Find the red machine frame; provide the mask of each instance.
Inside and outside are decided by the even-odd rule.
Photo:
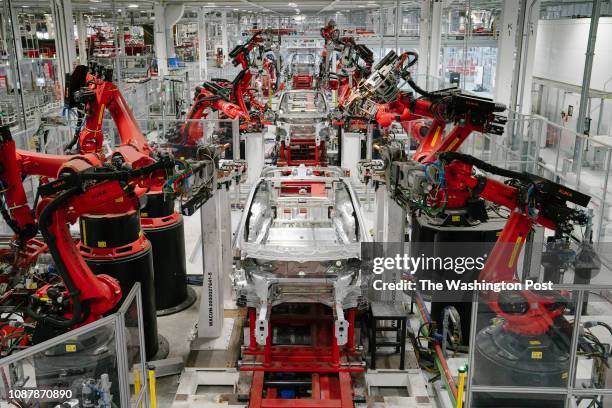
[[[351,374],[365,372],[365,367],[361,364],[351,364],[350,359],[360,359],[362,353],[357,351],[355,343],[355,309],[347,309],[348,339],[346,346],[339,346],[334,333],[334,321],[333,314],[327,312],[322,304],[311,305],[309,314],[303,315],[271,313],[266,346],[257,346],[255,333],[256,329],[256,309],[248,308],[249,326],[249,347],[242,352],[243,356],[252,356],[257,365],[240,365],[240,371],[254,371],[251,386],[249,408],[279,408],[290,407],[305,408],[310,407],[353,408],[353,391]],[[311,392],[312,398],[282,399],[278,397],[278,389],[272,386],[266,387],[265,373],[311,373]],[[278,324],[284,326],[310,326],[311,345],[306,346],[296,345],[272,345],[273,327]]]

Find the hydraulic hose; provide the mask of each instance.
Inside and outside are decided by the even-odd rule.
[[[77,119],[75,132],[70,142],[64,147],[64,150],[67,154],[79,141],[80,135],[80,131],[83,123],[84,115],[79,111],[77,111]]]
[[[489,173],[509,178],[528,182],[531,181],[530,177],[526,174],[502,168],[493,165],[469,155],[457,152],[444,152],[438,156],[440,160],[447,161],[457,160],[474,166]]]
[[[429,98],[438,99],[440,98],[440,95],[437,95],[433,93],[431,93],[419,87],[413,80],[409,75],[406,81],[416,92],[422,96]]]
[[[34,319],[57,327],[68,328],[87,319],[89,315],[89,305],[82,303],[79,296],[80,291],[74,283],[63,261],[56,244],[56,237],[50,233],[49,228],[53,222],[52,218],[54,213],[72,197],[81,193],[83,181],[91,180],[102,181],[126,181],[149,174],[159,169],[170,168],[174,166],[174,161],[165,157],[156,163],[143,168],[129,171],[119,171],[100,173],[75,173],[62,177],[55,182],[40,187],[44,196],[55,192],[55,184],[62,185],[70,184],[74,186],[62,191],[44,207],[39,217],[39,228],[53,258],[57,270],[65,285],[73,304],[72,318],[68,319],[62,319],[40,314],[34,311],[29,304],[26,308],[26,313]],[[78,178],[72,182],[68,181],[74,177]]]
[[[73,187],[61,193],[44,208],[39,217],[39,229],[55,263],[55,266],[67,289],[73,305],[72,317],[69,319],[58,318],[51,316],[40,314],[34,311],[29,304],[26,308],[26,313],[36,320],[54,326],[64,328],[68,328],[85,320],[89,314],[89,308],[83,306],[79,296],[80,291],[75,285],[63,261],[56,244],[56,237],[49,232],[49,228],[52,223],[53,213],[57,211],[69,198],[79,193],[81,187]]]

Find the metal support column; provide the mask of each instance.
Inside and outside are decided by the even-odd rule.
[[[540,13],[540,6],[541,0],[532,0],[529,5],[525,19],[525,25],[523,34],[523,55],[521,59],[522,64],[521,71],[521,76],[519,98],[518,111],[524,114],[531,114],[531,103],[532,99],[531,92],[533,68],[535,60],[535,49],[537,34],[537,30]]]
[[[198,13],[198,47],[199,75],[200,81],[205,80],[208,76],[207,53],[206,43],[207,39],[206,23],[205,19],[206,13],[204,7],[200,7]]]
[[[76,48],[74,36],[74,25],[72,15],[72,6],[70,0],[51,0],[52,15],[55,25],[56,48],[58,63],[58,80],[60,81],[62,92],[65,87],[65,74],[71,73],[74,67],[74,63],[76,58]]]
[[[430,47],[431,21],[431,5],[430,0],[421,0],[421,8],[419,30],[419,47],[418,52],[420,60],[418,67],[418,75],[417,82],[420,87],[427,89],[428,87],[427,79]]]
[[[429,45],[430,49],[429,52],[429,56],[427,64],[427,73],[428,77],[439,76],[439,69],[438,71],[440,57],[441,43],[441,28],[442,6],[443,5],[441,0],[434,0],[432,4],[431,15],[431,27]]]
[[[115,48],[115,77],[117,82],[120,83],[122,78],[122,74],[121,57],[123,55],[125,47],[124,46],[124,37],[123,26],[119,22],[119,15],[117,14],[117,10],[115,0],[112,0],[111,4],[113,12],[112,11],[113,26],[115,30],[115,36],[114,40]]]
[[[20,60],[17,56],[17,41],[21,42],[17,25],[17,16],[14,10],[11,0],[5,0],[4,5],[5,6],[4,13],[7,16],[6,21],[11,25],[6,29],[7,33],[10,37],[7,41],[9,48],[6,49],[9,54],[9,64],[12,78],[12,84],[16,101],[16,106],[20,107],[20,112],[16,115],[21,117],[19,123],[22,128],[26,130],[27,126],[23,92],[19,91],[22,87],[22,83],[20,67]]]
[[[381,35],[380,47],[379,58],[381,59],[386,55],[385,50],[384,37],[386,28],[384,22],[384,10],[382,6],[381,6],[379,10],[379,17],[380,15],[379,21],[380,37]]]
[[[154,33],[154,39],[155,53],[158,69],[158,77],[162,77],[168,74],[168,60],[166,42],[165,6],[156,2],[154,9],[155,16]]]
[[[510,100],[509,109],[512,111],[518,111],[518,96],[519,84],[521,76],[521,71],[523,51],[524,41],[524,37],[523,35],[525,27],[527,0],[520,0],[520,11],[518,17],[516,52],[515,68],[513,70],[513,77],[511,85]],[[509,122],[509,133],[512,138],[512,133],[511,129],[513,125],[513,122]],[[495,83],[499,83],[497,79]]]
[[[87,65],[88,56],[87,55],[87,28],[85,24],[85,20],[82,12],[78,14],[77,27],[78,36],[79,64],[83,65]]]
[[[376,199],[377,215],[375,229],[377,235],[374,241],[383,243],[383,256],[395,256],[396,254],[403,253],[403,249],[405,241],[406,217],[406,211],[393,200],[386,185],[380,185],[376,191]],[[398,291],[380,290],[370,290],[369,297],[370,301],[378,301],[395,303],[398,299]],[[400,282],[402,272],[396,269],[385,270],[385,272],[379,276],[383,282]]]
[[[9,5],[11,16],[12,38],[14,39],[15,55],[19,63],[22,61],[24,56],[22,42],[21,33],[21,29],[19,24],[19,20],[18,13],[16,13],[15,8],[12,2],[10,2]]]
[[[4,14],[0,14],[0,36],[1,36],[0,40],[2,44],[2,49],[7,50],[9,45],[8,46],[7,37],[8,39],[7,31],[10,23],[7,22],[7,17],[5,17],[9,14],[5,12]]]
[[[498,47],[495,83],[494,96],[494,100],[510,106],[514,68],[514,55],[517,38],[517,32],[520,2],[516,0],[504,0],[502,14],[502,23],[499,28]]]
[[[588,111],[589,92],[591,84],[591,79],[597,34],[602,0],[594,0],[593,2],[591,19],[589,31],[589,35],[585,57],[583,76],[579,106],[579,111],[577,121],[577,133],[583,134],[585,130],[585,121]],[[576,184],[579,185],[581,172],[578,166],[581,166],[584,146],[582,140],[577,138],[575,146],[573,167],[575,172],[577,172],[577,179]]]
[[[399,44],[399,37],[402,14],[402,11],[400,3],[400,0],[396,0],[396,4],[395,15],[396,19],[395,24],[395,46],[396,52],[399,56],[400,53]]]
[[[203,287],[199,311],[198,326],[198,338],[216,338],[222,334],[224,319],[224,300],[229,287],[229,273],[231,269],[231,258],[229,269],[227,269],[227,258],[225,252],[231,248],[231,239],[227,242],[229,235],[226,230],[226,223],[230,218],[229,202],[225,186],[221,186],[218,190],[214,192],[214,196],[203,205],[200,210],[201,220],[203,267]]]
[[[221,26],[222,42],[222,49],[224,61],[224,63],[229,60],[228,54],[229,52],[228,48],[227,25],[227,13],[226,11],[222,11],[221,16],[221,20],[222,28]]]

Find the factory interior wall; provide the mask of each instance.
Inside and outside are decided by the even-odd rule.
[[[534,76],[581,87],[584,68],[585,54],[588,40],[590,19],[562,19],[560,20],[540,20],[536,44],[536,57],[534,67]],[[591,82],[591,89],[612,92],[612,40],[612,17],[602,17],[599,22]],[[561,122],[561,110],[566,111],[569,105],[574,106],[574,115],[567,121],[566,126],[575,130],[580,94],[578,93],[560,90],[559,102],[560,106],[557,105],[557,89],[549,88],[548,92],[543,92],[544,102],[539,113],[558,123]],[[606,99],[603,104],[603,114],[599,134],[612,134],[612,99]],[[599,99],[593,99],[588,116],[592,118],[591,134],[596,134],[601,103]]]

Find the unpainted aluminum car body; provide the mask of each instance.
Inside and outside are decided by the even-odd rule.
[[[265,344],[268,327],[267,320],[271,307],[283,303],[321,303],[333,308],[335,316],[335,332],[340,345],[345,344],[348,324],[344,317],[344,309],[357,307],[362,294],[361,263],[361,243],[370,241],[357,197],[341,169],[334,167],[317,168],[302,166],[296,167],[278,167],[265,169],[259,181],[252,187],[234,242],[235,257],[239,258],[233,277],[234,288],[240,303],[257,309],[256,337],[258,344]]]
[[[291,77],[295,75],[302,74],[316,75],[316,58],[315,54],[311,53],[296,53],[291,56],[291,62],[289,65],[289,76]]]
[[[329,106],[324,94],[317,90],[291,90],[283,93],[280,99],[278,114],[276,120],[279,140],[283,140],[288,147],[292,138],[315,138],[318,146],[322,140],[328,142],[330,134],[330,113]]]

